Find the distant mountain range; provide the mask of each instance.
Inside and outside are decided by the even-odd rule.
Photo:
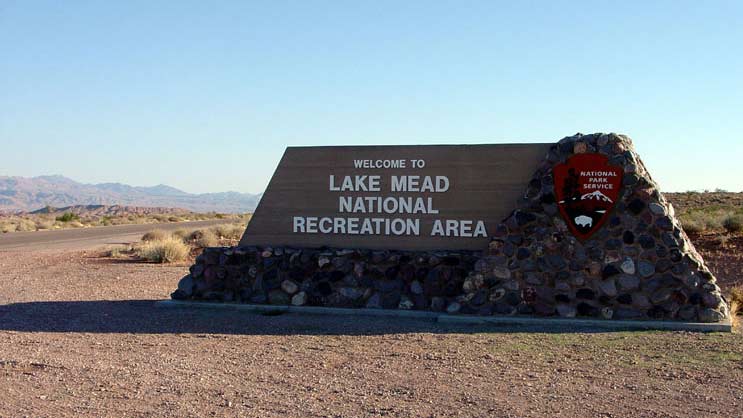
[[[0,211],[33,211],[47,206],[60,207],[79,205],[124,205],[144,207],[163,207],[180,208],[197,212],[208,212],[237,213],[253,211],[262,195],[232,192],[193,194],[165,185],[160,185],[149,187],[138,187],[117,183],[83,184],[62,176],[56,175],[28,178],[0,176]]]

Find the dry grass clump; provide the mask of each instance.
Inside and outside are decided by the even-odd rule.
[[[731,312],[736,313],[743,316],[743,286],[737,286],[732,288],[729,295],[729,299],[731,307]],[[738,309],[736,310],[732,309],[733,305],[737,305]]]
[[[142,236],[141,240],[146,242],[153,241],[161,241],[166,239],[170,237],[170,234],[162,230],[156,229],[146,233]]]
[[[0,223],[0,232],[5,233],[11,232],[15,232],[16,230],[16,224],[9,222],[2,222],[4,223]]]
[[[36,231],[36,223],[30,220],[21,218],[13,218],[7,221],[0,223],[0,232],[4,233],[13,232],[17,232]]]
[[[705,225],[697,220],[691,219],[682,219],[681,222],[683,228],[686,233],[691,234],[699,234],[705,231]]]
[[[688,233],[701,233],[707,231],[718,231],[722,229],[723,221],[729,214],[727,212],[711,211],[690,211],[680,215],[679,218],[684,229]]]
[[[36,228],[36,223],[33,221],[26,219],[21,219],[17,225],[16,230],[19,231],[23,232],[28,231],[34,231],[38,228]]]
[[[221,225],[217,225],[211,228],[216,235],[222,239],[239,240],[242,236],[246,226],[239,224],[223,224]]]
[[[106,255],[111,258],[122,259],[127,258],[129,253],[133,250],[131,246],[121,245],[117,245],[110,248],[106,251]]]
[[[41,219],[36,221],[35,226],[36,226],[36,230],[49,230],[54,228],[55,224],[55,222],[50,220]]]
[[[215,247],[223,244],[223,241],[235,241],[240,239],[245,228],[245,224],[236,224],[222,224],[204,229],[189,230],[184,228],[179,229],[171,233],[166,232],[162,230],[155,230],[148,232],[141,237],[144,243],[163,241],[171,239],[180,241],[190,247],[197,248]]]
[[[679,211],[678,216],[684,229],[687,233],[696,234],[707,232],[726,232],[734,234],[743,232],[743,208],[736,206],[707,206],[709,207],[690,208]]]
[[[146,260],[159,263],[168,263],[182,261],[188,257],[190,252],[190,247],[181,240],[173,237],[168,237],[164,239],[158,240],[145,241],[137,248],[136,252],[138,256]]]
[[[232,245],[241,237],[246,224],[232,223],[217,225],[209,228],[192,230],[181,228],[171,233],[158,229],[147,232],[141,238],[141,242],[132,248],[111,248],[106,254],[112,258],[122,258],[133,254],[144,260],[162,263],[167,263],[185,260],[190,254],[192,249],[196,249],[224,245]]]
[[[176,230],[171,233],[172,236],[180,239],[185,242],[189,241],[189,236],[192,232],[190,230],[183,228],[181,228]]]
[[[731,322],[732,326],[740,332],[741,321],[743,320],[743,286],[736,286],[731,289],[728,296],[730,312]]]
[[[200,248],[213,247],[218,246],[220,242],[218,236],[210,229],[206,229],[202,230],[200,229],[192,232],[189,236],[189,241],[193,242],[196,246]]]

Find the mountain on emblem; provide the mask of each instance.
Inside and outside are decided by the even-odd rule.
[[[595,192],[585,194],[581,196],[581,200],[601,200],[607,202],[613,203],[613,200],[599,191],[595,191]]]
[[[619,197],[623,172],[621,168],[609,165],[607,156],[600,154],[578,154],[568,159],[565,163],[556,165],[553,170],[555,193],[558,203],[559,211],[573,234],[581,240],[587,239],[601,227],[608,217],[616,202]]]

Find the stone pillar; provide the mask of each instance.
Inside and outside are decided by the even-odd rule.
[[[474,298],[478,289],[486,289],[496,314],[522,314],[601,317],[608,319],[676,319],[688,321],[717,322],[730,316],[728,307],[713,276],[676,219],[672,205],[665,200],[626,136],[614,134],[578,134],[561,140],[551,148],[530,182],[516,210],[499,225],[487,252],[465,282],[465,302]],[[602,155],[608,167],[597,174],[618,174],[620,188],[601,193],[571,194],[574,188],[569,177],[557,185],[555,175],[576,161],[594,158],[601,160]],[[570,210],[569,206],[594,205],[600,198],[605,204],[593,218]],[[573,159],[580,154],[592,156]],[[609,197],[614,190],[615,200]]]

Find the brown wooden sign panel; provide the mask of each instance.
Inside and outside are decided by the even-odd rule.
[[[486,145],[379,146],[293,147],[287,148],[241,240],[240,245],[308,247],[327,247],[409,250],[480,250],[486,247],[497,224],[510,214],[551,144],[490,144]]]

